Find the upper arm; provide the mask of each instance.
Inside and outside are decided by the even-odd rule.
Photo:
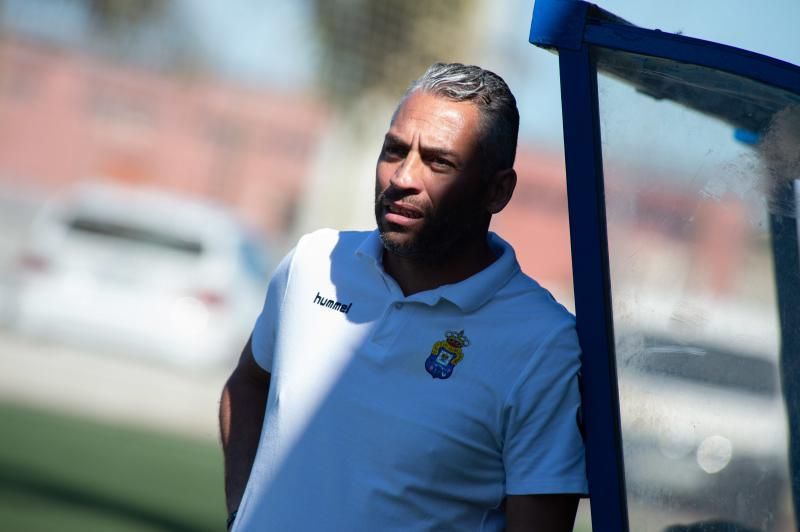
[[[261,367],[256,361],[253,355],[252,348],[252,335],[247,342],[243,349],[236,367],[235,372],[241,377],[243,377],[252,382],[260,384],[264,384],[268,386],[270,377],[270,373]]]
[[[506,532],[572,532],[579,499],[579,495],[569,494],[548,494],[546,495],[508,495],[505,502],[506,526]]]
[[[505,436],[504,458],[507,474],[505,510],[508,532],[572,532],[580,494],[587,492],[583,443],[577,417],[580,401],[577,379],[580,361],[580,351],[574,329],[569,322],[556,329],[548,339],[544,341],[526,369],[521,375],[510,398],[509,422]]]
[[[580,363],[580,352],[575,333],[570,323],[565,322],[543,341],[520,375],[506,401],[505,422],[503,437],[503,461],[506,472],[506,495],[515,495],[573,493],[586,493],[588,486],[586,481],[583,440],[579,424],[580,396],[577,379]]]
[[[278,265],[270,280],[263,308],[257,319],[250,339],[244,349],[250,356],[240,362],[251,362],[265,371],[271,371],[281,309],[288,285],[290,269],[294,254],[293,249]]]

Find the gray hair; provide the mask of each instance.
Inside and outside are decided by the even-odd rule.
[[[519,126],[519,114],[514,97],[505,81],[495,73],[477,66],[458,63],[433,63],[420,78],[411,83],[402,99],[400,104],[416,91],[423,91],[458,102],[469,101],[479,108],[481,120],[481,145],[490,169],[497,170],[513,167],[516,151]]]

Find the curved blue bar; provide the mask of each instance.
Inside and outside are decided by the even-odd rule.
[[[547,48],[557,48],[575,50],[579,49],[582,44],[587,11],[590,5],[586,2],[574,0],[538,0],[534,7],[533,18],[530,31],[529,42],[535,45]]]
[[[706,67],[745,77],[795,93],[800,94],[800,67],[771,57],[730,46],[695,38],[631,26],[606,23],[586,24],[583,43],[629,52],[643,54]]]
[[[638,27],[588,2],[581,0],[537,0],[534,9],[529,41],[539,47],[569,50],[579,49],[583,44],[648,55],[702,66],[742,76],[800,94],[800,67],[771,57],[730,46],[691,37]]]

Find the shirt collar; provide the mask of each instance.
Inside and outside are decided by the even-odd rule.
[[[367,233],[366,237],[363,241],[357,248],[355,252],[356,256],[362,260],[368,261],[382,269],[382,259],[383,245],[379,235],[379,231],[376,229]]]
[[[492,231],[487,236],[490,247],[497,257],[493,263],[483,270],[464,280],[457,283],[443,285],[434,289],[418,293],[408,297],[406,301],[417,301],[430,305],[434,305],[444,299],[459,307],[463,312],[471,312],[482,306],[520,270],[513,247]],[[378,230],[374,230],[368,234],[356,251],[356,255],[362,260],[369,261],[383,275],[389,277],[382,268],[383,247]]]

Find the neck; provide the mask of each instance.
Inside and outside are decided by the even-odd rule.
[[[489,246],[486,237],[471,246],[462,247],[458,253],[452,253],[444,254],[433,259],[431,257],[401,256],[384,249],[383,254],[383,266],[385,271],[394,278],[406,296],[420,292],[433,289],[443,285],[456,283],[466,279],[488,267],[496,258]]]

